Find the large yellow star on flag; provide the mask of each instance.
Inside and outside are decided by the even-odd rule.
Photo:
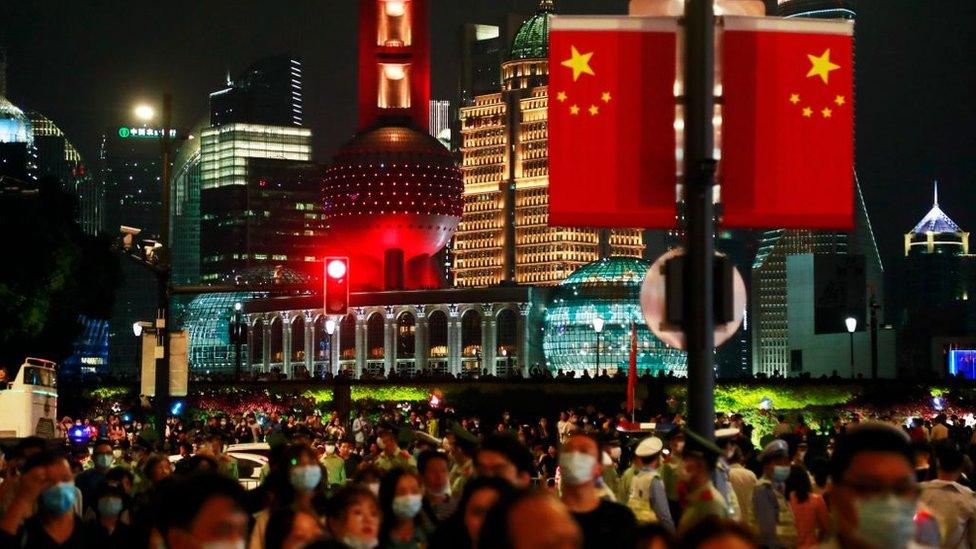
[[[593,55],[593,52],[589,52],[581,55],[575,46],[571,46],[571,58],[563,61],[561,65],[572,69],[574,81],[578,80],[579,76],[582,74],[596,75],[588,63]]]
[[[809,77],[816,76],[820,76],[823,82],[827,85],[829,72],[839,69],[839,65],[835,64],[830,61],[830,49],[826,49],[820,57],[809,54],[807,56],[812,65],[806,76]]]

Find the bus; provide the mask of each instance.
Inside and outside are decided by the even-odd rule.
[[[0,438],[18,438],[30,436],[40,436],[46,438],[54,438],[56,434],[55,430],[57,409],[57,363],[48,360],[28,357],[17,370],[0,377]]]

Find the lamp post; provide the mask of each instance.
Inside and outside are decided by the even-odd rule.
[[[597,334],[596,351],[596,373],[594,377],[599,375],[600,367],[600,351],[601,335],[606,321],[599,316],[595,316],[592,322],[594,330]]]
[[[333,356],[333,335],[335,332],[337,324],[334,318],[327,318],[325,322],[325,328],[329,338],[328,350],[329,358],[329,367],[328,372],[334,376],[338,375],[338,371],[334,371]]]
[[[846,327],[850,337],[850,360],[851,378],[853,379],[855,376],[854,347],[854,333],[857,328],[857,319],[853,317],[848,317],[845,321]]]
[[[231,328],[232,342],[235,346],[235,379],[239,381],[241,379],[242,359],[242,341],[244,334],[241,311],[242,311],[242,302],[234,302],[234,311],[233,324]]]

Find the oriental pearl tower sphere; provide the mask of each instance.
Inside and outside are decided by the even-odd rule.
[[[328,247],[331,254],[350,256],[350,279],[355,289],[386,290],[440,288],[443,278],[432,257],[448,243],[458,226],[462,210],[463,177],[450,152],[427,132],[429,97],[429,44],[426,0],[360,0],[359,133],[338,151],[324,178],[323,196],[330,226]]]

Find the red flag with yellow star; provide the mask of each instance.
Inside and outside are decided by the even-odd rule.
[[[853,227],[853,170],[854,166],[852,22],[746,17],[725,17],[722,41],[722,156],[719,169],[724,226],[826,229],[849,229]]]
[[[670,228],[676,225],[675,99],[674,95],[677,22],[676,18],[603,16],[597,17],[553,16],[550,28],[548,107],[549,201],[549,224],[553,226],[626,227]]]

